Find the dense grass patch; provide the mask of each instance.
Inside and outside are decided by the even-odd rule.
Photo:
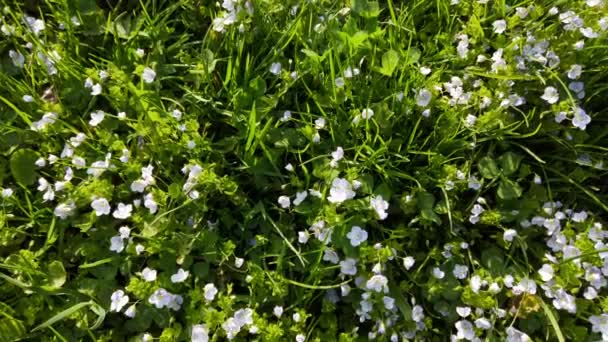
[[[105,1],[82,0],[4,1],[0,26],[0,341],[226,341],[403,341],[407,340],[582,341],[608,340],[608,233],[604,228],[608,214],[608,43],[608,5],[605,0],[537,1],[483,0],[343,1],[207,0]]]

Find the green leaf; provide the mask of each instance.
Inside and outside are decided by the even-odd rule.
[[[38,156],[36,152],[30,149],[20,149],[14,153],[11,157],[10,162],[10,166],[11,172],[15,180],[19,183],[26,186],[34,183],[36,179],[35,162],[38,158]]]
[[[61,261],[55,260],[48,265],[48,269],[49,283],[50,287],[59,288],[65,283],[66,279],[66,272],[64,267]]]
[[[22,321],[16,319],[10,318],[2,318],[0,321],[0,342],[10,342],[20,340],[24,336],[26,332],[26,328]]]
[[[518,198],[522,196],[522,190],[520,186],[515,182],[504,177],[500,182],[497,193],[500,199],[508,200]]]
[[[492,158],[486,156],[479,161],[478,166],[479,171],[484,178],[492,179],[497,177],[500,175],[500,171]]]
[[[546,315],[556,335],[558,341],[560,342],[564,342],[565,340],[559,324],[553,312],[543,300],[541,298],[541,304]]]
[[[43,323],[34,328],[32,332],[45,328],[52,326],[53,324],[66,318],[70,316],[76,312],[87,306],[90,306],[94,302],[81,302],[70,307],[58,313]]]
[[[511,152],[507,152],[499,158],[499,163],[500,161],[502,171],[504,175],[508,176],[515,173],[519,168],[522,158],[521,156]]]
[[[378,16],[380,12],[378,2],[374,1],[362,0],[352,0],[352,8],[353,12],[365,18],[373,18]]]
[[[434,196],[430,193],[426,192],[418,192],[416,195],[416,199],[418,207],[423,210],[432,210],[433,206],[434,206],[435,200]]]
[[[392,76],[393,73],[399,63],[399,55],[396,51],[392,50],[390,50],[383,54],[382,59],[382,68],[378,69],[378,71],[384,75],[388,76]]]

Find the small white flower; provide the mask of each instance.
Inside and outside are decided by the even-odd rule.
[[[552,87],[553,86],[549,86],[545,88],[544,93],[541,97],[544,100],[550,104],[552,104],[556,103],[559,99],[559,94],[556,88]]]
[[[582,73],[582,66],[578,64],[573,64],[570,68],[567,73],[568,78],[574,80],[579,78]]]
[[[468,271],[468,267],[465,265],[456,264],[454,267],[453,272],[454,276],[458,279],[463,279],[467,277]]]
[[[239,257],[235,258],[235,264],[234,262],[235,267],[240,268],[242,267],[244,263],[244,259],[242,258],[237,258]]]
[[[315,120],[315,128],[318,130],[320,130],[324,128],[326,124],[326,122],[325,118],[319,118]]]
[[[110,311],[112,311],[119,312],[129,301],[129,297],[125,294],[123,290],[117,290],[112,293],[111,298],[111,302]]]
[[[284,110],[282,117],[280,119],[281,122],[286,122],[290,120],[292,116],[292,115],[291,111],[287,110],[285,112]]]
[[[8,198],[12,196],[13,194],[13,190],[9,188],[2,188],[1,194],[2,198]]]
[[[110,240],[110,251],[112,251],[118,253],[122,252],[124,249],[124,243],[123,238],[119,235],[115,235],[117,236],[113,236]]]
[[[517,231],[513,229],[508,229],[503,233],[503,237],[504,241],[508,242],[512,242],[515,236],[516,238],[517,234]]]
[[[98,216],[109,215],[111,211],[111,208],[109,203],[107,199],[103,198],[95,198],[91,203],[91,208],[96,211],[95,212],[96,216]]]
[[[276,63],[272,63],[271,66],[269,70],[272,74],[277,75],[279,75],[282,69],[281,63],[279,62],[274,62]]]
[[[101,94],[102,92],[102,86],[98,83],[91,87],[91,93],[89,93],[93,96],[96,96]]]
[[[475,326],[480,329],[487,330],[491,328],[492,327],[491,322],[487,319],[482,317],[475,320]]]
[[[10,50],[9,52],[9,56],[11,59],[14,65],[19,68],[23,68],[24,62],[25,62],[25,58],[23,54],[19,52],[13,51],[15,50]]]
[[[204,295],[206,301],[209,302],[213,301],[218,291],[214,284],[213,283],[209,283],[205,285],[203,289]]]
[[[421,74],[426,76],[426,75],[430,74],[432,70],[429,68],[425,66],[421,66],[419,70],[420,70]]]
[[[388,214],[386,211],[389,207],[389,203],[383,199],[382,195],[377,195],[379,196],[371,197],[370,202],[372,209],[374,209],[380,220],[383,220],[387,218]]]
[[[298,234],[298,242],[301,244],[305,244],[308,242],[310,234],[306,231],[299,231]]]
[[[136,315],[136,304],[134,304],[127,308],[128,309],[124,312],[125,316],[126,316],[130,318],[134,318]]]
[[[582,108],[578,107],[577,106],[574,110],[574,116],[572,120],[572,125],[582,130],[585,130],[587,125],[591,122],[591,118],[590,117]]]
[[[30,95],[24,95],[22,98],[24,102],[29,103],[33,102],[34,100],[34,98]]]
[[[307,198],[308,194],[308,193],[305,189],[304,191],[296,193],[296,197],[293,202],[294,206],[298,206],[299,205]]]
[[[496,20],[498,21],[494,21],[492,25],[495,33],[500,34],[501,34],[506,30],[507,26],[507,24],[505,20]]]
[[[469,113],[465,119],[465,126],[469,128],[474,126],[477,120],[477,117],[473,115],[470,114]]]
[[[143,252],[145,251],[145,247],[143,245],[139,244],[137,244],[135,248],[135,250],[137,254],[138,255],[139,255]]]
[[[332,159],[330,162],[330,166],[333,168],[337,167],[338,163],[344,156],[344,151],[342,147],[338,147],[335,151],[331,153]]]
[[[342,274],[349,275],[356,275],[357,271],[356,265],[357,261],[355,259],[351,258],[346,258],[345,260],[341,261],[340,262],[340,269]]]
[[[345,82],[344,78],[340,77],[337,77],[334,82],[335,86],[338,88],[343,88],[345,86]]]
[[[413,266],[415,264],[415,260],[412,256],[408,256],[403,259],[403,264],[406,269],[406,270],[410,270]]]
[[[416,97],[416,101],[417,105],[421,107],[425,107],[429,104],[432,97],[432,95],[430,91],[426,89],[421,89],[418,93]]]
[[[361,117],[362,118],[367,120],[373,117],[375,113],[374,112],[371,108],[366,108],[362,110],[360,115]]]
[[[284,167],[287,171],[292,172],[294,171],[294,168],[292,164],[290,163],[289,163]]]
[[[298,342],[305,342],[306,338],[306,336],[302,334],[297,334],[295,338],[295,341]]]
[[[144,208],[145,206],[149,210],[151,214],[155,214],[156,213],[158,209],[158,205],[155,201],[152,194],[151,193],[144,195]]]
[[[554,278],[554,270],[552,266],[548,264],[543,264],[543,265],[538,271],[539,274],[541,278],[544,282],[547,282]]]
[[[130,203],[125,205],[123,202],[119,203],[117,207],[113,213],[113,217],[119,219],[126,219],[130,217],[133,209],[133,207]]]
[[[367,289],[372,290],[376,292],[381,292],[388,293],[388,280],[385,276],[381,275],[374,275],[367,281],[366,286]]]
[[[37,19],[32,17],[27,16],[23,19],[28,28],[37,36],[45,29],[45,23],[41,19]]]
[[[445,274],[440,268],[436,267],[435,266],[432,270],[432,275],[437,279],[443,279],[445,275]]]
[[[120,120],[124,120],[126,117],[126,112],[122,111],[117,113],[117,116]]]
[[[278,198],[278,202],[281,207],[285,209],[289,208],[291,204],[290,198],[286,196],[281,196]]]
[[[327,198],[329,202],[334,203],[341,203],[349,199],[354,198],[356,194],[353,190],[352,184],[345,179],[341,178],[335,178],[332,183],[332,187],[330,190],[330,196]]]
[[[143,278],[146,282],[152,282],[156,280],[157,276],[157,271],[148,267],[147,267],[142,270],[141,274]]]
[[[180,268],[177,272],[170,277],[172,283],[179,283],[183,282],[187,279],[189,275],[189,271],[185,271],[184,269]]]
[[[141,76],[145,83],[152,83],[154,80],[156,76],[156,72],[152,69],[148,67],[146,67],[143,71],[142,76]]]
[[[61,219],[65,219],[73,214],[74,211],[76,207],[74,202],[73,201],[69,201],[69,202],[59,204],[54,210],[54,214]]]
[[[283,312],[283,307],[281,306],[275,306],[273,310],[273,314],[278,318],[280,318],[282,316]]]
[[[105,114],[103,111],[100,110],[90,113],[91,119],[88,124],[94,127],[95,127],[99,124],[104,120]]]
[[[466,320],[461,320],[457,322],[456,321],[455,326],[457,330],[456,338],[459,339],[464,339],[470,341],[472,341],[475,337],[475,333],[474,328],[472,323]]]
[[[463,318],[464,318],[468,317],[471,313],[471,308],[469,307],[456,307],[456,311],[459,316]]]
[[[191,331],[191,342],[208,342],[209,340],[209,331],[208,327],[204,324],[196,324],[198,325],[193,325]]]
[[[353,226],[350,231],[351,232],[347,233],[347,238],[349,239],[352,246],[355,247],[359,246],[362,243],[366,241],[368,237],[368,233],[360,227],[358,226]]]

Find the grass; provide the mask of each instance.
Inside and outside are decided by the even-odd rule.
[[[443,340],[565,340],[588,341],[608,338],[605,284],[605,226],[608,208],[606,113],[607,80],[606,5],[593,0],[559,1],[322,1],[131,1],[57,0],[22,2],[6,0],[1,17],[0,82],[0,341],[27,340],[207,341],[234,340],[284,341]],[[498,20],[506,20],[505,32],[496,29]],[[98,110],[105,114],[97,123],[91,114]],[[551,86],[558,96],[550,101]]]

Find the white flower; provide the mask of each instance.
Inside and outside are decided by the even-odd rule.
[[[122,203],[123,202],[119,203],[117,207],[113,213],[113,217],[119,219],[126,219],[130,217],[133,207],[131,204],[124,205],[126,204]]]
[[[494,21],[492,25],[495,33],[500,34],[501,34],[506,30],[507,26],[507,24],[505,20],[496,20],[498,21]]]
[[[239,257],[235,258],[235,262],[234,263],[235,267],[240,268],[242,267],[244,263],[244,259],[242,258],[237,258]]]
[[[94,127],[101,123],[104,119],[105,115],[104,111],[98,110],[96,111],[95,111],[90,114],[91,118],[90,122],[89,120],[89,125],[93,126]]]
[[[124,313],[127,317],[132,318],[134,318],[136,315],[136,304],[134,304],[127,308],[127,309]]]
[[[191,342],[208,342],[209,340],[209,331],[208,327],[204,324],[198,324],[192,326],[191,335]]]
[[[423,308],[419,305],[415,305],[412,309],[412,320],[415,322],[422,322],[422,321],[424,318],[425,317]]]
[[[241,330],[241,326],[236,321],[233,317],[229,317],[222,325],[222,327],[226,333],[227,337],[228,340],[232,340],[240,331]]]
[[[292,115],[291,111],[287,110],[285,112],[284,110],[282,117],[280,119],[281,122],[286,122],[290,120],[292,116]]]
[[[149,210],[151,214],[155,214],[156,213],[158,209],[158,205],[155,201],[152,194],[151,193],[144,195],[144,206],[149,209]]]
[[[366,241],[368,237],[368,233],[360,227],[358,226],[353,226],[350,231],[351,232],[347,233],[347,237],[350,241],[351,245],[354,247],[359,246],[362,242]]]
[[[337,88],[341,88],[344,87],[345,83],[345,82],[344,78],[340,77],[337,77],[334,82],[334,83]]]
[[[590,7],[603,6],[603,1],[601,0],[586,0],[586,5]]]
[[[305,342],[306,336],[302,334],[297,334],[295,338],[295,341],[298,342]]]
[[[474,293],[478,293],[481,288],[482,284],[482,281],[480,276],[479,275],[475,275],[471,277],[470,281],[470,285],[471,289]]]
[[[146,282],[152,282],[156,280],[157,276],[157,271],[148,267],[147,267],[142,270],[141,274],[143,278]]]
[[[461,307],[457,306],[456,309],[457,314],[461,317],[464,318],[468,317],[471,313],[471,308],[469,307]]]
[[[112,293],[111,298],[111,302],[110,311],[112,311],[119,312],[129,301],[129,297],[125,294],[123,290],[117,290]]]
[[[332,203],[341,203],[347,200],[355,197],[356,193],[353,191],[351,183],[345,179],[341,178],[335,178],[332,183],[332,187],[330,190],[330,195],[327,200]]]
[[[465,126],[469,128],[475,125],[476,121],[477,121],[477,117],[473,115],[470,114],[469,113],[465,119]]]
[[[454,276],[458,279],[463,279],[467,277],[468,271],[468,267],[465,265],[456,264],[454,267],[453,272]]]
[[[362,118],[367,120],[374,116],[374,111],[370,108],[366,108],[362,110],[360,115],[361,117]]]
[[[180,296],[176,296],[170,293],[163,288],[159,288],[149,297],[148,302],[153,305],[157,308],[160,309],[164,307],[179,307],[181,301],[183,301]]]
[[[592,331],[594,332],[601,333],[602,335],[602,340],[608,340],[608,313],[603,313],[599,316],[591,316],[589,317],[589,321],[592,325]]]
[[[376,292],[381,292],[388,293],[388,280],[385,276],[381,275],[373,275],[366,283],[366,288],[370,290],[372,290]]]
[[[272,74],[277,75],[279,75],[281,71],[282,67],[280,62],[274,62],[276,63],[272,63],[270,68],[269,70]]]
[[[349,275],[356,275],[357,271],[356,265],[357,261],[355,259],[351,258],[346,258],[345,260],[341,261],[340,262],[340,269],[342,274]]]
[[[582,66],[577,64],[573,64],[570,68],[567,73],[568,78],[574,80],[579,78],[582,73]]]
[[[56,113],[52,112],[49,112],[44,114],[40,120],[38,121],[33,122],[31,127],[30,128],[31,130],[38,131],[44,130],[47,126],[47,125],[54,124],[58,117]]]
[[[37,19],[32,17],[27,16],[23,19],[28,28],[37,36],[45,29],[45,23],[41,19]]]
[[[325,250],[323,252],[323,261],[328,261],[332,263],[332,264],[336,264],[340,262],[340,259],[337,252],[330,248],[325,248]]]
[[[296,197],[293,202],[294,206],[298,206],[299,205],[307,198],[308,194],[308,193],[305,189],[304,191],[296,193]]]
[[[22,98],[24,102],[29,103],[33,102],[34,100],[34,98],[30,95],[24,95]]]
[[[430,91],[426,89],[421,89],[418,93],[416,97],[416,102],[418,106],[422,107],[426,107],[430,102],[432,95]]]
[[[309,233],[306,231],[299,231],[298,234],[298,242],[301,244],[305,244],[308,242],[309,238]]]
[[[388,215],[386,211],[389,207],[389,203],[383,199],[382,195],[377,195],[379,196],[371,197],[370,202],[371,207],[375,210],[380,220],[385,220]]]
[[[285,209],[289,208],[291,204],[290,198],[286,196],[281,196],[278,198],[278,202],[281,207]]]
[[[503,237],[504,241],[508,242],[512,242],[515,236],[516,238],[517,234],[517,231],[513,229],[508,229],[503,233]]]
[[[432,270],[432,275],[437,279],[443,279],[445,275],[445,273],[438,267],[434,267]]]
[[[574,116],[572,120],[572,125],[582,130],[585,130],[587,125],[591,122],[591,119],[582,108],[578,107],[577,106],[574,110]]]
[[[492,326],[489,320],[485,318],[479,318],[475,320],[475,326],[480,329],[487,330],[491,328]]]
[[[19,52],[13,51],[15,50],[10,50],[9,52],[9,56],[11,59],[14,65],[19,68],[23,68],[24,62],[25,62],[25,58],[23,54]]]
[[[575,299],[575,297],[569,294],[563,289],[558,289],[554,294],[553,305],[556,309],[561,310],[565,310],[572,314],[576,313],[577,309]]]
[[[208,302],[209,302],[213,301],[218,291],[214,284],[213,283],[209,283],[205,285],[203,289],[204,293],[205,300]]]
[[[141,76],[145,83],[152,83],[154,80],[156,76],[156,72],[152,69],[148,67],[146,67],[143,71],[142,76]]]
[[[315,120],[315,128],[318,130],[320,130],[324,128],[326,124],[326,122],[325,118],[319,118]]]
[[[281,306],[275,306],[273,310],[273,314],[278,318],[280,318],[282,316],[283,312],[283,307]]]
[[[135,248],[135,250],[137,254],[138,255],[139,255],[143,252],[145,251],[145,247],[143,245],[139,244],[137,244]]]
[[[253,320],[252,313],[253,315],[253,310],[249,308],[244,308],[246,309],[240,309],[235,312],[233,316],[237,324],[242,327],[246,325],[248,325],[253,324]]]
[[[559,94],[556,88],[552,87],[553,86],[549,86],[545,88],[544,93],[541,97],[544,100],[550,104],[552,104],[556,103],[559,99]]]
[[[527,278],[523,278],[517,285],[512,288],[512,290],[515,295],[519,295],[523,293],[536,294],[537,286],[537,285],[534,281],[534,280]]]
[[[137,50],[136,48],[135,54],[139,57],[141,58],[142,57],[145,55],[145,50],[140,48],[138,48]]]
[[[59,204],[54,210],[54,214],[61,219],[65,219],[73,214],[74,211],[76,207],[74,202],[73,201],[69,201],[69,202]]]
[[[507,334],[507,337],[506,342],[531,342],[532,340],[528,335],[512,327],[508,327],[506,330]]]
[[[89,93],[93,96],[96,96],[101,94],[102,92],[102,86],[98,83],[91,87],[91,93]]]
[[[289,163],[284,167],[287,171],[292,172],[294,171],[294,168],[292,164],[290,163]]]
[[[412,256],[408,256],[403,259],[403,264],[406,269],[406,270],[410,270],[413,266],[415,264],[415,260]]]
[[[331,153],[332,159],[330,162],[330,166],[333,168],[337,167],[338,163],[344,156],[344,151],[342,147],[338,147],[335,151]]]
[[[419,67],[421,68],[419,69],[421,74],[426,76],[426,75],[430,74],[432,70],[429,68],[425,66],[421,66],[423,67]]]
[[[184,269],[180,268],[177,272],[170,277],[172,283],[179,283],[183,282],[187,279],[189,275],[189,271],[185,271]]]
[[[554,270],[551,265],[547,264],[543,264],[543,265],[538,271],[539,274],[541,278],[544,282],[547,282],[553,279],[554,274]]]
[[[459,339],[464,339],[470,341],[472,341],[475,337],[475,333],[474,328],[472,323],[466,320],[461,320],[457,322],[456,321],[455,326],[457,330],[456,338]]]
[[[12,196],[13,194],[13,190],[9,188],[2,188],[1,194],[2,198],[8,198]]]
[[[124,249],[124,243],[123,238],[119,235],[115,235],[117,236],[113,236],[110,240],[110,251],[112,251],[118,253],[122,252]]]
[[[91,208],[96,211],[95,212],[96,216],[109,215],[111,211],[111,208],[109,203],[107,199],[103,198],[97,198],[93,200],[91,204]]]

